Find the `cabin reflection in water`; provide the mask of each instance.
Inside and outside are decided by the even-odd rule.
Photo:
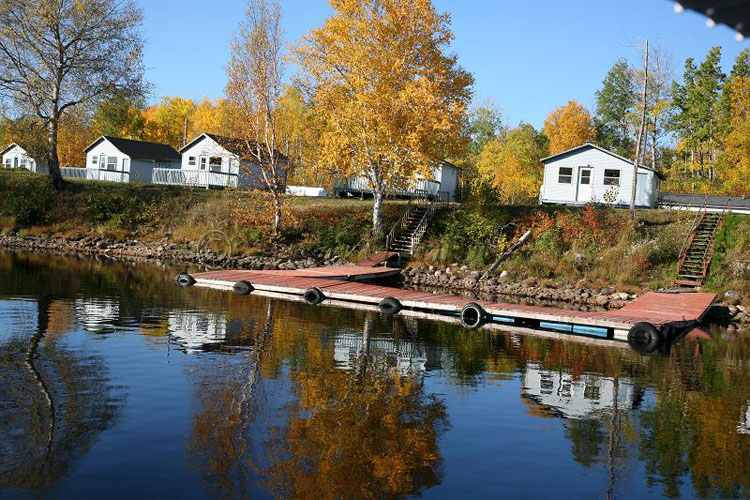
[[[245,324],[240,320],[229,320],[225,314],[200,311],[173,311],[168,314],[168,326],[170,338],[172,340],[189,354],[213,350],[225,347],[234,349],[248,346],[252,344],[251,337],[244,338],[242,334],[245,330]],[[253,320],[249,320],[249,330],[252,331]]]
[[[120,304],[114,300],[105,298],[85,298],[83,299],[76,299],[74,307],[76,319],[85,331],[91,333],[103,333],[111,331],[117,326],[120,320]]]
[[[415,321],[399,320],[391,323],[392,332],[382,333],[374,333],[376,322],[369,316],[365,321],[363,330],[346,329],[338,330],[334,333],[334,361],[337,369],[348,371],[354,369],[359,359],[365,355],[382,360],[389,366],[396,369],[401,375],[419,373],[442,368],[441,350],[416,340],[418,325]]]
[[[640,401],[640,390],[627,378],[621,377],[616,382],[613,378],[590,374],[583,374],[577,377],[565,372],[543,369],[538,363],[529,363],[526,368],[523,377],[522,396],[535,414],[538,409],[544,414],[549,414],[571,419],[594,418],[602,414],[602,410],[618,409],[636,409]]]

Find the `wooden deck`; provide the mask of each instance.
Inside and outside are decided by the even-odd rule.
[[[549,307],[470,300],[465,297],[401,289],[366,283],[360,280],[381,278],[397,273],[397,269],[350,266],[338,266],[296,271],[221,271],[192,274],[196,286],[230,291],[239,280],[251,284],[255,293],[281,298],[300,299],[308,289],[318,288],[325,297],[324,304],[349,304],[364,309],[375,310],[384,298],[397,298],[405,311],[429,316],[434,319],[457,319],[466,304],[474,301],[486,312],[488,324],[513,326],[626,341],[629,330],[635,323],[648,322],[659,328],[681,323],[699,321],[714,301],[716,295],[707,293],[674,294],[670,293],[647,293],[617,311],[588,312]]]

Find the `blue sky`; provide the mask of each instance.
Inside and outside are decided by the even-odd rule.
[[[701,61],[709,47],[722,45],[724,67],[729,69],[740,50],[750,46],[750,41],[736,42],[732,31],[722,25],[708,30],[704,18],[691,12],[675,15],[671,2],[664,0],[581,0],[522,2],[494,0],[434,0],[436,8],[451,13],[455,38],[452,51],[458,54],[460,63],[475,76],[475,102],[480,103],[490,100],[503,112],[506,122],[512,125],[524,120],[539,127],[552,109],[574,98],[593,110],[595,92],[611,64],[620,56],[639,63],[641,42],[647,38],[670,56],[675,77],[680,77],[684,58],[691,56]],[[154,86],[152,100],[174,95],[197,99],[204,97],[215,98],[223,95],[229,43],[245,10],[245,0],[139,0],[144,12],[145,61],[148,79]],[[284,31],[289,44],[296,42],[309,30],[321,25],[331,11],[327,0],[282,0]]]

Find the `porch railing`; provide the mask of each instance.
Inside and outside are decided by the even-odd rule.
[[[168,185],[209,188],[214,187],[234,188],[238,187],[238,176],[234,174],[207,171],[155,168],[153,171],[153,176],[152,180],[153,184]]]
[[[127,172],[103,170],[88,168],[66,167],[60,168],[61,174],[64,178],[86,180],[126,183],[130,182],[130,174]]]
[[[391,196],[410,197],[429,197],[438,195],[440,192],[441,183],[436,181],[422,179],[418,179],[405,184],[404,187],[398,187],[389,189],[387,194]],[[367,178],[363,177],[352,177],[354,178],[344,179],[336,182],[335,186],[336,192],[343,192],[348,191],[362,193],[372,193],[373,191]]]

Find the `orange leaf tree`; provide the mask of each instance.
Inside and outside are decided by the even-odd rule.
[[[594,140],[596,135],[592,118],[589,112],[578,102],[571,100],[565,105],[558,108],[549,114],[544,123],[544,133],[548,137],[550,154],[555,154]]]

